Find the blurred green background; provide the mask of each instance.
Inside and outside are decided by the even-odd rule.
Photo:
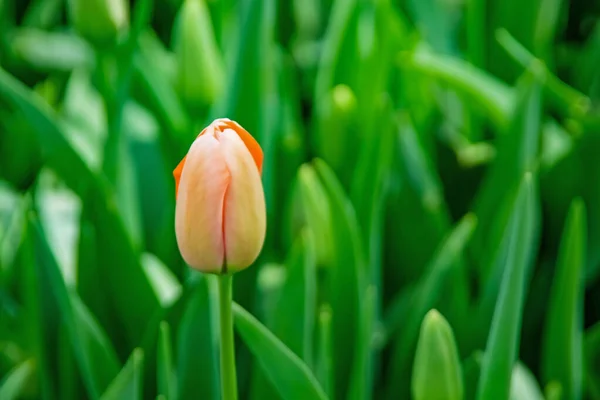
[[[234,299],[258,320],[236,307],[238,383],[241,399],[588,399],[600,399],[600,7],[599,2],[579,0],[291,0],[0,0],[0,399],[219,399],[218,336],[214,278],[190,271],[179,255],[174,235],[174,169],[200,130],[218,116],[236,120],[257,138],[265,153],[263,175],[268,223],[266,243],[256,265],[234,276]]]

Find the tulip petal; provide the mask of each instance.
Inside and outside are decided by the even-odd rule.
[[[206,272],[221,272],[224,261],[223,216],[224,199],[230,182],[230,177],[223,152],[217,139],[211,135],[202,135],[195,140],[188,153],[185,164],[181,173],[178,196],[176,204],[175,227],[177,240],[180,251],[184,259],[191,267]]]
[[[176,191],[176,200],[177,198],[178,190],[182,172],[186,161],[186,157],[184,157],[177,166],[173,172],[173,175],[175,179]]]
[[[260,173],[262,173],[263,155],[262,149],[258,143],[250,133],[246,131],[243,127],[236,122],[226,118],[222,118],[217,121],[217,126],[223,131],[228,128],[234,130],[238,135],[243,142],[250,153]]]
[[[225,248],[225,255],[228,271],[233,272],[245,268],[254,262],[261,250],[264,241],[266,229],[266,213],[264,193],[259,171],[251,154],[238,134],[230,129],[225,129],[218,137],[231,178],[225,197],[224,232]]]

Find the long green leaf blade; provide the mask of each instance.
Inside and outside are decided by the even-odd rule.
[[[587,233],[585,205],[581,199],[577,199],[572,202],[567,218],[564,229],[552,288],[544,333],[544,346],[542,368],[542,372],[545,382],[557,381],[561,384],[564,395],[570,399],[578,400],[582,398],[583,375],[582,370],[583,298],[584,289],[583,278],[586,262],[586,237]]]
[[[142,399],[142,386],[143,372],[144,352],[139,348],[135,348],[128,361],[101,397],[101,400],[138,400]]]
[[[29,359],[18,365],[8,372],[0,383],[0,399],[7,400],[15,400],[19,398],[26,389],[35,369],[35,363],[33,359]]]
[[[283,399],[327,399],[325,393],[312,373],[305,363],[288,348],[271,332],[238,304],[233,304],[235,328],[262,367],[264,372],[278,390]]]
[[[166,399],[170,400],[175,399],[175,372],[173,369],[172,350],[170,328],[169,324],[165,321],[162,321],[159,326],[158,350],[157,359],[157,379],[158,393],[164,395]]]
[[[531,210],[535,207],[533,175],[527,174],[522,180],[517,196],[516,211],[511,220],[511,232],[510,245],[503,274],[500,292],[495,309],[490,333],[488,339],[477,394],[477,400],[503,400],[509,397],[512,370],[517,357],[522,315],[529,273],[528,256],[529,249],[532,245],[532,233],[535,229]]]

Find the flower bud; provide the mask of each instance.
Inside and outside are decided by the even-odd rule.
[[[175,227],[177,242],[183,258],[191,267],[206,273],[222,273],[235,272],[245,268],[252,264],[258,256],[264,241],[266,229],[266,211],[264,193],[260,176],[262,167],[263,154],[259,145],[251,135],[237,123],[228,119],[217,119],[201,132],[191,146],[186,157],[181,161],[174,172],[176,183],[176,198]]]
[[[104,44],[114,42],[119,34],[129,26],[129,15],[128,2],[124,0],[68,0],[68,9],[70,19],[73,25],[80,34],[92,42]]]
[[[463,385],[462,370],[451,327],[441,314],[436,310],[431,310],[425,316],[422,324],[414,362],[412,381],[413,399],[418,400],[441,399],[458,400],[463,399]]]
[[[343,83],[334,87],[316,110],[317,125],[313,137],[313,145],[319,158],[323,159],[340,177],[344,178],[348,177],[348,160],[353,158],[357,152],[354,139],[356,134],[354,128],[357,109],[357,99],[351,88]]]
[[[212,103],[223,91],[225,79],[223,61],[216,42],[209,12],[204,0],[184,0],[176,20],[175,29],[173,33],[174,41],[174,49],[177,58],[178,72],[178,89],[182,99],[192,106],[200,106]]]

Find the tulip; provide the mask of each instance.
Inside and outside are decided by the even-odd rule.
[[[261,148],[254,138],[236,122],[223,118],[214,121],[200,133],[191,146],[187,154],[174,171],[176,183],[176,199],[175,228],[178,245],[184,260],[193,268],[207,273],[224,274],[236,272],[249,266],[255,261],[263,245],[266,228],[266,218],[265,201],[261,178],[263,155]]]

